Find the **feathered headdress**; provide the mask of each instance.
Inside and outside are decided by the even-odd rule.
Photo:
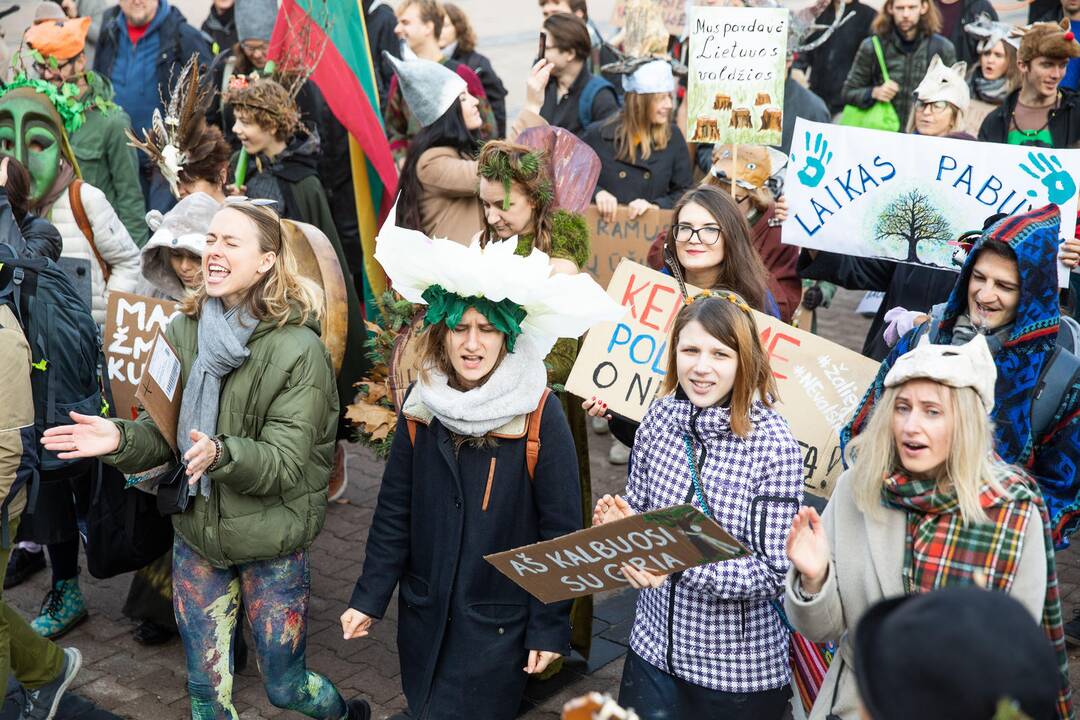
[[[152,116],[152,128],[148,131],[144,129],[142,142],[129,128],[127,132],[130,145],[145,153],[159,168],[164,178],[168,181],[174,196],[178,196],[179,174],[186,164],[202,159],[192,155],[192,151],[198,146],[206,127],[205,115],[212,98],[210,87],[201,83],[199,60],[197,55],[193,54],[181,71],[167,101],[163,100],[166,110],[164,118],[159,109],[155,109]]]
[[[456,325],[465,310],[473,306],[506,335],[508,350],[512,351],[518,337],[525,334],[545,356],[559,337],[577,338],[598,322],[619,320],[624,314],[624,308],[616,302],[587,274],[552,274],[548,256],[537,249],[527,256],[515,255],[516,239],[491,243],[482,249],[477,242],[468,247],[447,239],[430,239],[421,232],[401,228],[387,222],[377,237],[375,257],[392,281],[394,289],[408,301],[428,305],[424,324],[443,322],[450,326]]]

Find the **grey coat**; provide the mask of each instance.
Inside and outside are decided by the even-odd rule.
[[[905,549],[906,517],[902,511],[883,508],[880,519],[866,515],[855,504],[851,487],[855,466],[840,477],[822,517],[832,554],[827,578],[820,592],[807,601],[795,590],[800,576],[793,566],[789,571],[786,580],[785,610],[792,625],[809,639],[816,642],[839,641],[840,648],[829,669],[813,709],[808,715],[809,720],[824,720],[830,712],[842,718],[858,718],[858,699],[850,633],[866,610],[879,600],[904,594],[902,577]],[[1032,520],[1028,525],[1019,562],[1010,594],[1027,608],[1037,621],[1041,621],[1047,580],[1043,523]]]

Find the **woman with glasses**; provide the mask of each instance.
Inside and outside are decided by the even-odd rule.
[[[939,57],[935,55],[925,77],[915,91],[916,97],[908,128],[909,133],[935,137],[947,137],[974,140],[975,138],[964,130],[964,119],[971,102],[970,90],[966,78],[966,63],[957,63],[950,67],[941,62]]]
[[[781,313],[769,284],[769,275],[750,238],[750,230],[744,215],[731,195],[714,186],[704,185],[691,189],[682,196],[673,210],[672,225],[664,244],[664,274],[678,272],[687,284],[702,290],[726,289],[735,291],[752,308],[779,318]],[[608,411],[602,398],[591,398],[581,405],[591,416],[608,418],[611,432],[620,443],[632,448],[638,423]]]

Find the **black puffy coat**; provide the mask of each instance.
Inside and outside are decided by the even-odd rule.
[[[490,720],[510,720],[516,715],[528,676],[523,672],[529,649],[570,653],[569,601],[546,605],[528,594],[482,558],[486,555],[553,538],[580,529],[582,520],[574,444],[558,398],[550,393],[543,410],[540,453],[532,482],[524,465],[526,438],[500,439],[495,447],[478,448],[465,442],[455,453],[453,437],[437,418],[416,427],[415,443],[411,442],[404,414],[399,417],[368,537],[364,567],[349,606],[377,619],[383,617],[395,587],[399,587],[398,646],[403,690],[413,716],[433,720],[471,718]]]
[[[601,170],[596,191],[605,190],[615,196],[618,202],[625,205],[636,199],[644,199],[666,209],[673,208],[679,197],[693,185],[692,168],[687,145],[681,131],[673,124],[671,128],[671,137],[665,149],[653,149],[648,159],[644,160],[639,157],[636,163],[616,159],[615,132],[622,117],[621,113],[611,118],[595,122],[587,128],[582,139],[597,153],[601,162]]]

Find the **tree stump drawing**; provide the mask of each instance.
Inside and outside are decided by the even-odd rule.
[[[717,92],[714,99],[713,110],[730,110],[732,107],[732,101],[730,96],[718,93]]]
[[[757,106],[763,105],[767,105],[771,104],[771,96],[767,93],[757,93],[754,104]]]
[[[765,108],[762,112],[760,119],[760,130],[782,131],[782,112],[780,108],[774,106]]]
[[[733,110],[729,124],[730,128],[745,128],[752,129],[751,112],[749,108],[741,107]]]

